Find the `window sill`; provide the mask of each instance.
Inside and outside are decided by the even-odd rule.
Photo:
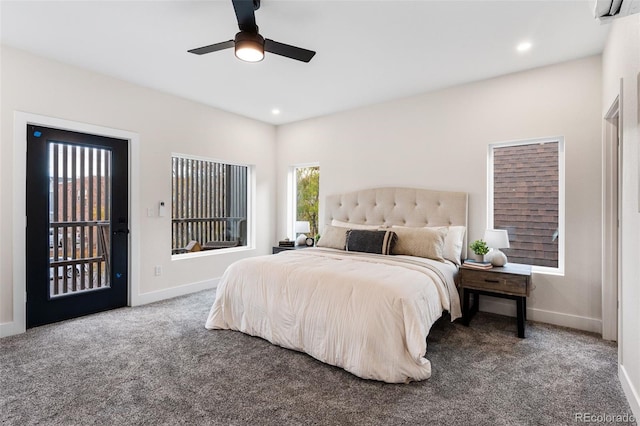
[[[205,257],[222,255],[239,252],[256,250],[251,246],[241,246],[239,247],[225,248],[221,249],[200,251],[180,254],[171,255],[171,260],[176,261],[190,259]]]
[[[560,268],[541,267],[541,266],[530,265],[532,268],[532,273],[535,274],[547,275],[556,276],[564,276],[564,270]]]

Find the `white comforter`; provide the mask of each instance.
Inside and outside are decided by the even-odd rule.
[[[254,257],[236,262],[227,269],[218,286],[215,300],[206,323],[207,329],[230,329],[261,337],[279,346],[304,352],[323,362],[341,367],[359,377],[396,383],[427,379],[431,374],[431,364],[426,358],[426,337],[433,323],[448,309],[453,320],[461,316],[459,298],[453,279],[456,268],[453,264],[406,256],[392,256],[372,255],[327,249],[310,248],[296,251],[284,251],[277,255]]]

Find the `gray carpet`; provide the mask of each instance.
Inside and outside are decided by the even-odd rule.
[[[247,424],[382,425],[422,424],[443,425],[546,425],[575,424],[574,413],[611,414],[631,414],[617,377],[617,347],[589,334],[529,321],[526,340],[516,338],[515,319],[479,312],[469,328],[444,321],[436,323],[428,339],[428,358],[432,361],[433,376],[428,380],[403,386],[362,380],[338,368],[320,363],[307,355],[274,346],[264,340],[229,331],[207,331],[203,325],[215,292],[208,291],[140,307],[126,308],[29,330],[26,334],[0,340],[0,420],[7,425],[124,425],[137,424],[160,425],[192,424],[237,425]]]

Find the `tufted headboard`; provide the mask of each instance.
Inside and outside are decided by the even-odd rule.
[[[333,219],[358,224],[391,226],[396,225],[412,227],[461,225],[467,227],[468,201],[468,194],[463,192],[438,191],[415,188],[382,187],[326,196],[325,209],[325,223],[330,224]],[[466,256],[466,232],[462,256]]]

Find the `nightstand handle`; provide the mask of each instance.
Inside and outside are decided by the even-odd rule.
[[[486,279],[483,281],[487,282],[492,283],[499,283],[499,280],[491,279]]]

